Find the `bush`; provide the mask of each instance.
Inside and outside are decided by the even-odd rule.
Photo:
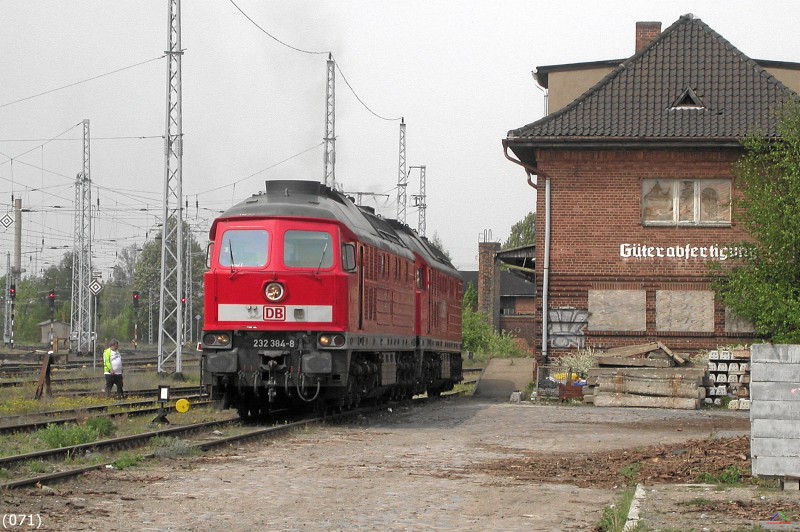
[[[39,431],[38,436],[40,439],[52,448],[58,448],[74,446],[92,442],[97,439],[98,435],[97,430],[85,425],[61,426],[50,424],[46,428]]]
[[[463,350],[476,353],[476,359],[481,361],[493,358],[523,357],[527,354],[516,342],[514,337],[504,332],[495,332],[485,315],[466,306],[463,310],[462,317],[462,332]]]
[[[86,425],[89,428],[96,431],[97,435],[103,437],[108,437],[114,434],[116,428],[111,420],[106,417],[97,417],[87,420]]]

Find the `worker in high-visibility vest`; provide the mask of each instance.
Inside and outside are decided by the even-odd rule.
[[[103,354],[104,368],[104,372],[106,383],[106,392],[110,397],[113,386],[116,385],[118,397],[123,397],[122,357],[119,351],[119,342],[113,339]]]

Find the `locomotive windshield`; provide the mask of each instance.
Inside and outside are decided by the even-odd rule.
[[[287,268],[329,268],[333,265],[332,242],[332,236],[325,232],[313,231],[291,230],[285,232],[284,241],[284,263]]]
[[[223,235],[218,258],[219,264],[224,267],[262,267],[267,263],[269,235],[265,230],[253,230],[234,229],[226,231]]]

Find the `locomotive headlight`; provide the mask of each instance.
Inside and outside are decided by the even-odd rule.
[[[266,299],[272,302],[277,302],[283,299],[285,292],[283,285],[279,283],[275,282],[271,282],[266,285],[264,292]]]
[[[318,337],[318,344],[322,347],[344,347],[346,340],[344,335],[338,334],[323,334]]]
[[[208,333],[203,336],[203,344],[208,346],[219,347],[226,347],[230,345],[231,339],[229,334],[225,333]]]

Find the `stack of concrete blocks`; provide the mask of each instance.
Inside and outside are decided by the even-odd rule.
[[[729,350],[724,349],[709,351],[708,370],[708,383],[705,401],[708,404],[720,405],[725,397],[731,398],[728,404],[728,408],[735,409],[749,410],[750,404],[749,384],[750,380],[750,349],[744,349]]]
[[[751,405],[750,411],[752,472],[754,477],[779,478],[785,490],[800,490],[800,345],[786,345],[756,344],[751,347],[751,381],[750,385]]]

